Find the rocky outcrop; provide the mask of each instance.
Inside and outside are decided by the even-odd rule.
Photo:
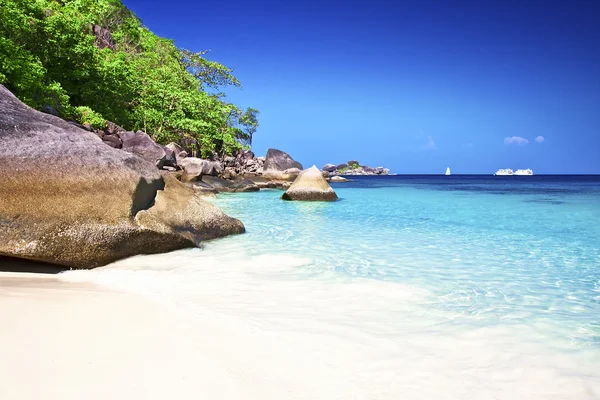
[[[331,164],[327,164],[322,167],[322,170],[328,172],[332,175],[389,175],[390,171],[389,169],[382,167],[378,167],[374,168],[368,166],[360,165],[358,161],[354,160],[350,160],[346,163],[335,165]]]
[[[256,157],[252,151],[246,150],[240,150],[233,156],[228,156],[224,157],[220,160],[224,167],[224,172],[221,176],[226,179],[235,179],[241,176],[250,175],[260,175],[263,171],[263,166],[265,161],[265,157]]]
[[[267,179],[273,180],[294,181],[297,177],[302,169],[302,165],[296,161],[288,154],[280,150],[274,149],[268,149],[263,168],[262,176]]]
[[[217,176],[223,171],[222,165],[219,162],[215,161],[206,160],[194,157],[187,157],[179,160],[179,167],[181,167],[183,171],[183,175],[181,177],[182,182],[190,182],[198,179],[204,175]]]
[[[175,165],[179,165],[181,161],[182,160],[188,156],[188,153],[182,149],[179,145],[173,142],[171,142],[164,147],[166,147],[167,157],[170,158],[174,156],[175,158]]]
[[[210,204],[193,198],[193,190],[184,191],[170,180],[165,181],[155,164],[147,161],[134,154],[106,146],[97,134],[83,130],[56,117],[33,110],[22,103],[0,84],[0,255],[46,262],[77,268],[92,268],[132,255],[164,252],[197,245],[198,241],[244,231],[242,223],[227,216]]]
[[[159,169],[165,165],[166,155],[165,150],[151,139],[149,135],[141,131],[134,132],[128,131],[121,131],[117,133],[122,141],[122,150],[137,155],[143,159],[152,163]]]
[[[304,170],[282,196],[282,199],[287,200],[316,201],[335,201],[338,197],[322,175],[320,170],[314,166],[305,170]]]

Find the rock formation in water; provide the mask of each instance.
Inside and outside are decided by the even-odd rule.
[[[98,135],[80,128],[57,117],[34,110],[22,103],[4,87],[0,85],[0,255],[40,261],[78,268],[93,268],[131,255],[158,253],[197,245],[199,241],[244,232],[242,222],[227,216],[213,205],[194,196],[193,190],[184,187],[179,182],[163,177],[157,168],[154,154],[149,162],[137,155],[111,147]]]
[[[282,196],[282,199],[287,200],[316,201],[333,201],[338,198],[336,194],[322,175],[321,171],[313,165],[312,167],[302,171],[298,177]]]

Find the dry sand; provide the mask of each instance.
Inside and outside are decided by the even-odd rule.
[[[0,400],[41,399],[171,399],[200,398],[196,395],[213,393],[207,398],[245,398],[245,394],[239,392],[233,377],[215,366],[215,360],[207,358],[211,354],[199,348],[188,331],[192,326],[177,313],[137,296],[114,292],[89,284],[62,282],[51,275],[29,274],[0,272]]]

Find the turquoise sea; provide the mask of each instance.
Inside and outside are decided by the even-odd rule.
[[[147,295],[191,313],[237,327],[231,338],[263,350],[266,358],[260,364],[265,376],[277,376],[281,368],[305,366],[297,379],[314,379],[314,393],[286,398],[394,399],[403,398],[543,399],[554,398],[577,399],[600,398],[600,176],[389,176],[381,177],[353,177],[355,182],[332,184],[341,200],[331,203],[302,203],[280,201],[281,191],[267,189],[257,193],[222,194],[213,202],[245,223],[247,234],[206,243],[202,249],[186,250],[164,255],[137,257],[95,270],[67,272],[66,277],[86,279]],[[258,334],[270,341],[256,340]]]

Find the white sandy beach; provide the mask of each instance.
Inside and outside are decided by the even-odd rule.
[[[508,331],[482,329],[463,334],[432,325],[428,328],[416,325],[408,314],[399,313],[414,301],[414,294],[387,290],[395,287],[379,283],[374,287],[348,284],[306,285],[280,282],[276,285],[258,286],[253,278],[213,276],[211,267],[197,289],[201,303],[195,312],[171,302],[159,303],[144,296],[119,292],[90,283],[68,281],[97,276],[117,277],[127,284],[127,276],[116,270],[77,271],[60,276],[0,272],[0,400],[56,399],[317,399],[542,399],[597,398],[600,394],[598,378],[592,367],[566,355],[549,353],[531,341],[522,343]],[[161,261],[161,256],[145,259]]]
[[[0,399],[137,399],[196,398],[200,394],[213,398],[247,398],[247,388],[242,392],[235,375],[218,366],[221,349],[208,348],[185,331],[189,328],[176,313],[167,311],[154,303],[132,295],[108,291],[91,284],[67,283],[59,281],[51,275],[0,273]],[[203,327],[196,327],[200,333]]]
[[[230,321],[212,317],[204,319],[163,306],[142,297],[108,290],[92,284],[64,282],[51,275],[1,272],[0,280],[0,400],[50,399],[234,399],[268,399],[351,398],[353,385],[339,381],[326,382],[335,371],[310,363],[311,355],[299,358],[291,348],[290,357],[286,357],[286,348],[279,346],[280,354],[265,352],[278,341],[259,332],[247,332],[245,327],[232,325]]]

